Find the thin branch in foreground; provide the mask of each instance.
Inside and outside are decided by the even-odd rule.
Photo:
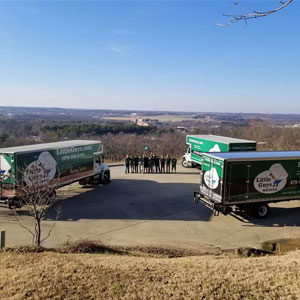
[[[62,207],[61,206],[57,206],[55,210],[56,210],[56,216],[55,221],[50,228],[46,236],[42,239],[41,238],[41,243],[43,242],[50,237],[51,234],[53,229],[54,229],[55,226],[59,217],[60,216],[62,211]]]
[[[32,236],[34,236],[34,233],[26,226],[21,222],[19,218],[21,217],[15,212],[15,217],[20,227],[24,228],[25,229],[30,233],[31,233]]]
[[[224,16],[232,19],[227,23],[220,23],[214,22],[215,25],[219,26],[226,27],[240,21],[244,21],[247,25],[247,20],[252,19],[254,19],[267,16],[277,12],[283,9],[292,3],[295,0],[287,0],[285,1],[280,1],[280,6],[274,9],[267,11],[261,12],[256,10],[251,13],[247,13],[238,15],[224,14],[222,15]]]

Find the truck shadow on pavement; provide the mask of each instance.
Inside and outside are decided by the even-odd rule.
[[[182,183],[160,183],[151,180],[115,179],[110,184],[103,186],[97,186],[87,192],[83,186],[81,194],[75,195],[55,203],[62,206],[62,212],[58,221],[76,221],[82,219],[121,219],[144,220],[170,220],[193,221],[210,221],[212,214],[210,210],[202,206],[195,206],[193,202],[193,192],[198,188],[198,184]],[[55,210],[51,209],[46,218],[52,221],[56,216]]]
[[[296,226],[300,226],[300,207],[280,207],[272,206],[270,215],[265,219],[256,219],[242,213],[236,216],[237,218],[242,217],[241,222],[246,223],[242,226],[252,226],[254,225],[258,227],[275,227]]]
[[[210,221],[212,217],[212,211],[200,204],[194,206],[193,199],[193,192],[198,189],[198,184],[184,183],[161,183],[150,180],[122,179],[116,179],[106,186],[86,187],[80,187],[80,194],[74,196],[70,196],[55,205],[62,205],[62,213],[59,218],[60,221],[76,221],[82,219],[98,219],[151,220],[169,220],[192,221]],[[244,214],[238,216],[239,221],[245,226],[273,227],[296,226],[300,226],[300,207],[281,207],[274,204],[271,208],[271,213],[269,217],[263,220],[255,219]],[[53,221],[56,217],[55,209],[51,209],[46,218]],[[230,214],[227,218],[233,218]]]

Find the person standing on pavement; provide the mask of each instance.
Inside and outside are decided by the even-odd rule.
[[[134,157],[134,172],[137,173],[138,173],[139,158],[136,154]]]
[[[170,173],[170,169],[171,159],[167,153],[166,162],[166,173]]]
[[[176,171],[177,159],[174,157],[174,159],[173,157],[171,161],[172,165],[172,174],[173,172],[176,173]]]
[[[155,167],[155,171],[156,173],[160,173],[160,160],[158,156],[156,154],[154,158]]]
[[[138,160],[139,168],[139,173],[142,173],[143,169],[143,157],[141,156],[139,156],[139,162]]]
[[[148,167],[149,169],[149,157],[148,156],[144,156],[143,160],[144,164],[143,173],[148,173],[149,171]]]
[[[129,169],[130,162],[129,157],[129,155],[127,155],[124,161],[125,169],[125,173],[129,173],[130,172]]]
[[[149,173],[153,173],[154,161],[153,154],[151,154],[151,156],[149,158]]]
[[[165,163],[166,161],[164,155],[163,155],[160,160],[160,171],[161,173],[165,173]]]
[[[131,155],[130,158],[130,163],[131,173],[134,173],[134,156]]]

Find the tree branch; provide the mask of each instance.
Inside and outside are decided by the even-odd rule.
[[[240,15],[223,14],[223,16],[230,18],[232,19],[227,23],[219,23],[215,22],[214,21],[215,25],[219,26],[226,27],[240,21],[244,21],[247,25],[247,20],[252,19],[254,19],[267,16],[277,12],[283,9],[292,3],[295,0],[282,0],[278,3],[280,3],[280,6],[274,9],[267,11],[262,12],[256,11],[256,10],[251,13],[240,14]]]
[[[33,237],[34,235],[34,233],[26,226],[22,224],[19,218],[20,217],[15,210],[15,217],[20,227],[24,228],[25,229],[29,232],[30,232]]]
[[[56,209],[56,215],[55,222],[54,222],[49,230],[47,235],[42,239],[41,238],[41,243],[45,241],[47,239],[48,239],[51,234],[51,233],[55,226],[60,215],[61,215],[62,207],[60,206],[59,205]]]

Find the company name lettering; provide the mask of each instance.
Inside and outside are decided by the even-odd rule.
[[[201,144],[202,146],[203,142],[192,139],[189,140],[189,141],[197,144]]]
[[[57,149],[56,154],[59,155],[71,154],[72,153],[77,153],[85,151],[92,150],[92,146],[90,144],[89,146],[85,146],[73,148],[69,148]]]
[[[258,187],[264,188],[275,187],[277,186],[275,181],[274,181],[269,177],[257,177],[256,180]]]

